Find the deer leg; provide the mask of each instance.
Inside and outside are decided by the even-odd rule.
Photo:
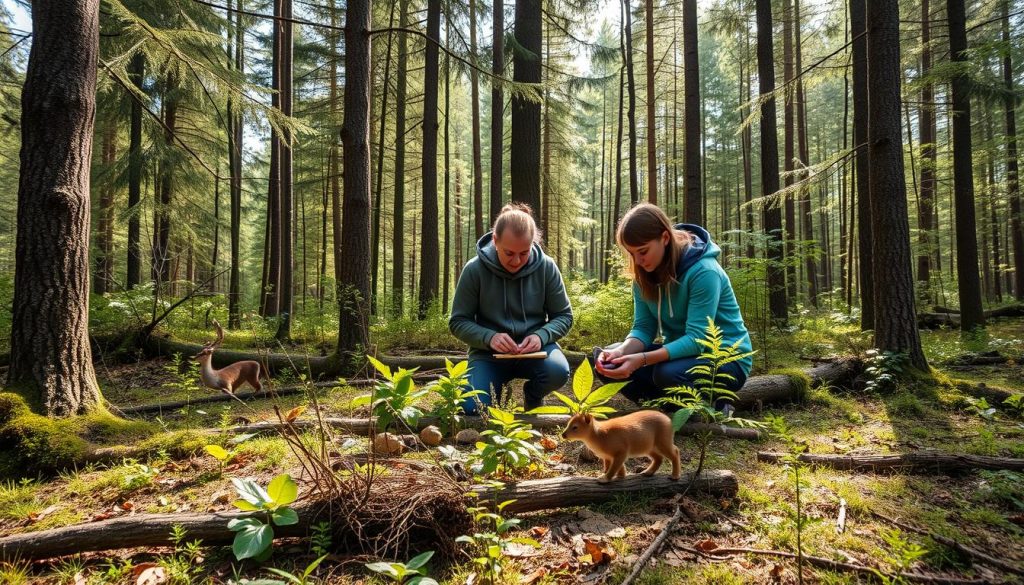
[[[641,474],[645,476],[653,476],[660,467],[664,458],[661,454],[656,451],[652,451],[648,456],[651,460],[650,465]]]

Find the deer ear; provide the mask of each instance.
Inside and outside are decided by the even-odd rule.
[[[593,421],[593,417],[590,413],[586,413],[582,415],[582,419],[584,423],[590,425]]]

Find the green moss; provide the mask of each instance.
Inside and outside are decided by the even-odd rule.
[[[11,420],[27,413],[31,410],[23,397],[17,394],[9,392],[4,392],[0,394],[0,426],[6,425]]]
[[[788,377],[795,390],[794,393],[795,401],[800,402],[804,401],[809,396],[812,380],[803,370],[796,368],[784,368],[771,370],[770,374],[783,375]]]
[[[0,475],[8,477],[21,477],[47,474],[85,461],[90,449],[89,443],[77,434],[74,419],[55,420],[29,412],[25,412],[0,427]]]

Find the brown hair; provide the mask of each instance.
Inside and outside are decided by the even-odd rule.
[[[506,230],[511,230],[516,237],[526,237],[536,243],[540,243],[540,232],[532,215],[532,210],[528,204],[514,202],[504,206],[496,218],[492,228],[494,239],[500,239]]]
[[[625,246],[639,247],[659,238],[666,232],[672,235],[661,262],[652,272],[648,272],[633,263],[632,256],[627,253],[627,272],[640,287],[642,295],[645,299],[652,300],[657,297],[657,288],[675,280],[678,261],[689,245],[693,243],[695,237],[689,232],[675,229],[662,209],[652,203],[640,203],[629,210],[619,222],[616,233],[616,241],[625,250]]]

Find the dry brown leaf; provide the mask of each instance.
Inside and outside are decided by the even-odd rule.
[[[613,550],[605,547],[603,543],[584,538],[584,545],[586,553],[584,556],[590,556],[592,564],[599,565],[614,559],[615,555]]]
[[[135,578],[135,585],[161,585],[167,582],[167,576],[166,571],[163,567],[157,566],[151,566],[139,572]]]
[[[306,410],[306,406],[301,405],[292,409],[286,414],[285,419],[289,423],[293,422]]]
[[[114,515],[109,512],[102,512],[95,515],[91,517],[90,521],[100,521],[105,520],[110,518]]]
[[[36,522],[44,518],[59,509],[59,504],[54,504],[38,512],[32,512],[27,515],[28,519],[32,522]]]
[[[1024,526],[1024,514],[1017,514],[1009,517],[1009,521],[1018,525]]]
[[[542,447],[543,448],[548,451],[552,451],[557,449],[558,445],[557,441],[548,436],[544,436],[539,442]]]
[[[777,581],[781,579],[783,572],[784,568],[781,564],[774,563],[772,567],[769,572],[769,574],[772,578],[772,579]]]
[[[88,579],[85,574],[80,571],[74,575],[73,579],[73,585],[88,585]]]
[[[706,553],[711,552],[719,548],[716,542],[711,539],[707,539],[696,542],[696,548]]]
[[[543,538],[548,532],[549,528],[541,526],[535,526],[530,529],[530,534],[533,538],[538,540]]]
[[[133,502],[129,501],[125,501],[120,504],[120,506],[123,510],[128,511],[132,511],[135,506]]]
[[[522,575],[519,580],[520,585],[531,585],[539,580],[548,574],[548,569],[545,567],[539,567],[527,575]]]

